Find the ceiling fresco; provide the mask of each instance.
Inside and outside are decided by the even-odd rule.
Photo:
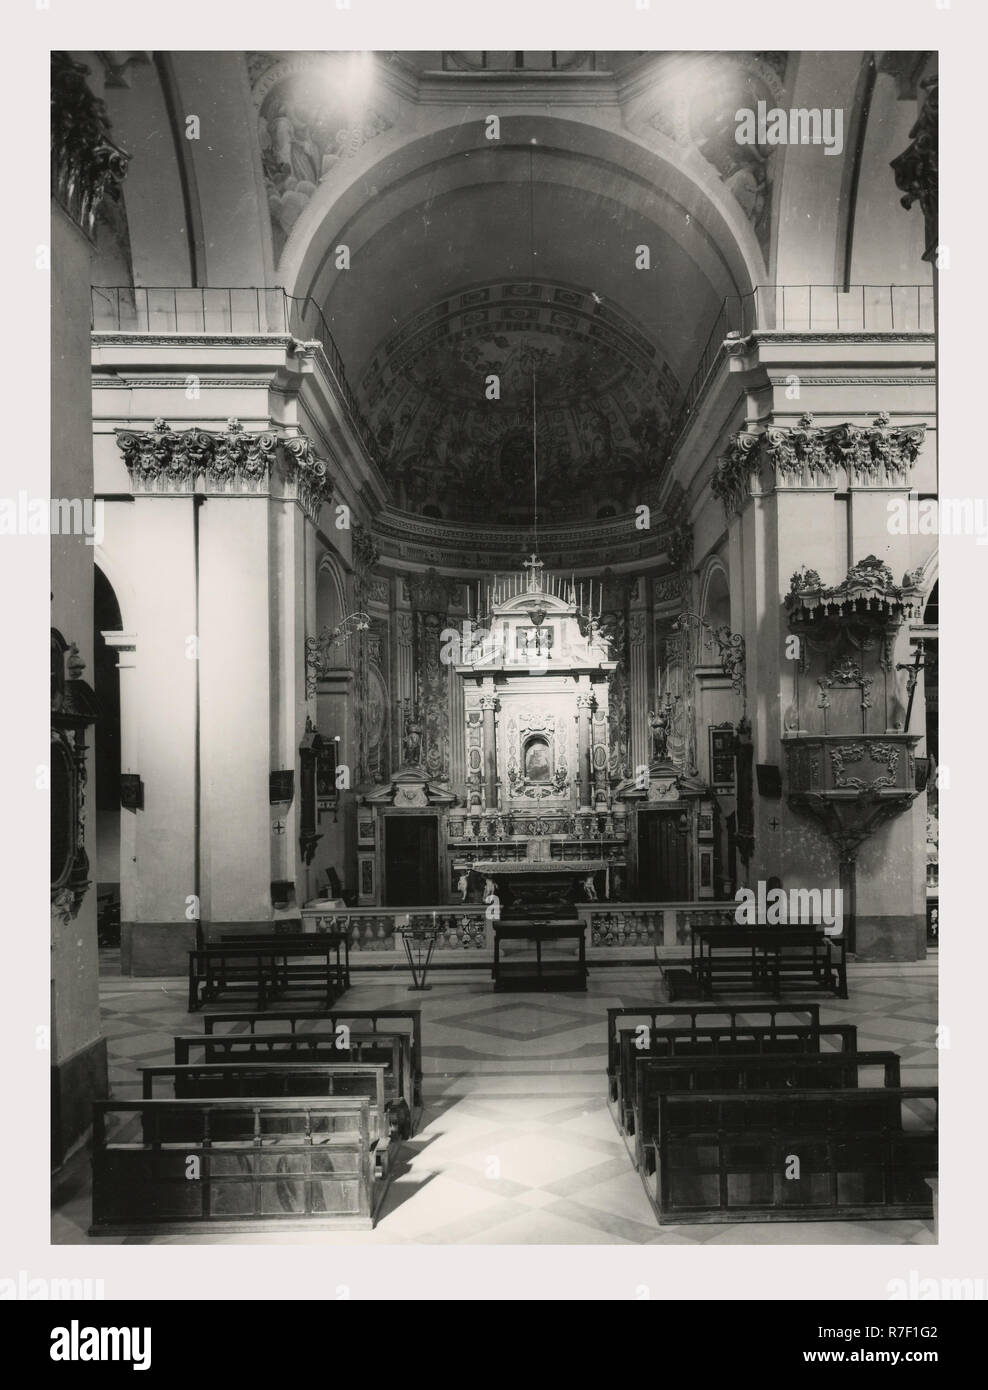
[[[540,524],[548,526],[622,512],[634,506],[662,463],[679,389],[676,378],[635,323],[589,292],[551,283],[513,282],[477,287],[445,299],[398,329],[375,353],[359,387],[377,439],[383,468],[401,508],[453,520],[515,524],[530,521],[533,513],[533,384],[534,388]],[[497,378],[497,398],[489,399],[491,377]]]

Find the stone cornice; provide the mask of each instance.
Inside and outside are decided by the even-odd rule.
[[[926,427],[923,423],[892,427],[888,413],[881,412],[870,427],[845,423],[824,427],[814,426],[812,415],[804,414],[793,428],[768,424],[757,430],[744,430],[729,436],[727,452],[719,461],[710,485],[729,517],[744,508],[756,476],[767,490],[821,489],[834,491],[842,487],[909,488],[913,466],[924,439]],[[760,477],[763,464],[770,472],[767,480]]]
[[[922,330],[908,331],[863,331],[857,330],[816,332],[804,331],[759,329],[754,331],[749,338],[734,340],[746,348],[760,343],[771,344],[853,344],[876,345],[891,343],[934,344],[937,336],[931,331]],[[741,355],[737,347],[730,355]]]

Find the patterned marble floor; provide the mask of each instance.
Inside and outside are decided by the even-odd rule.
[[[407,972],[357,972],[346,1002],[357,1008],[421,1006],[423,1012],[425,1108],[415,1137],[408,1144],[373,1231],[295,1236],[290,1243],[343,1244],[904,1244],[935,1243],[931,1222],[901,1221],[694,1225],[659,1228],[606,1105],[606,1007],[660,999],[657,972],[632,966],[593,969],[587,994],[493,995],[484,971],[435,972],[431,993],[409,994]],[[936,959],[913,965],[850,965],[849,1001],[825,1001],[821,1021],[857,1023],[860,1048],[899,1051],[904,1085],[935,1084]],[[199,1018],[186,1012],[184,981],[117,978],[104,978],[101,991],[114,1097],[138,1097],[134,1066],[171,1063],[173,1034],[200,1031]],[[85,1243],[89,1216],[88,1153],[69,1163],[56,1186],[52,1243]],[[283,1243],[286,1236],[156,1237],[152,1243]],[[134,1238],[99,1238],[99,1243],[148,1243]]]

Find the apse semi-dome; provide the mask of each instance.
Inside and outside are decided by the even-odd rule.
[[[680,386],[670,368],[632,318],[590,290],[559,284],[518,280],[474,287],[447,297],[403,324],[376,349],[359,386],[379,447],[379,457],[399,507],[429,516],[512,525],[530,519],[533,508],[533,419],[537,449],[539,514],[550,524],[577,521],[633,507],[663,461]]]

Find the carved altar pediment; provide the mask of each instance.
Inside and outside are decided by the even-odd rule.
[[[391,781],[364,793],[361,799],[364,804],[398,808],[417,809],[455,805],[457,797],[445,788],[429,783],[421,768],[402,768]]]

